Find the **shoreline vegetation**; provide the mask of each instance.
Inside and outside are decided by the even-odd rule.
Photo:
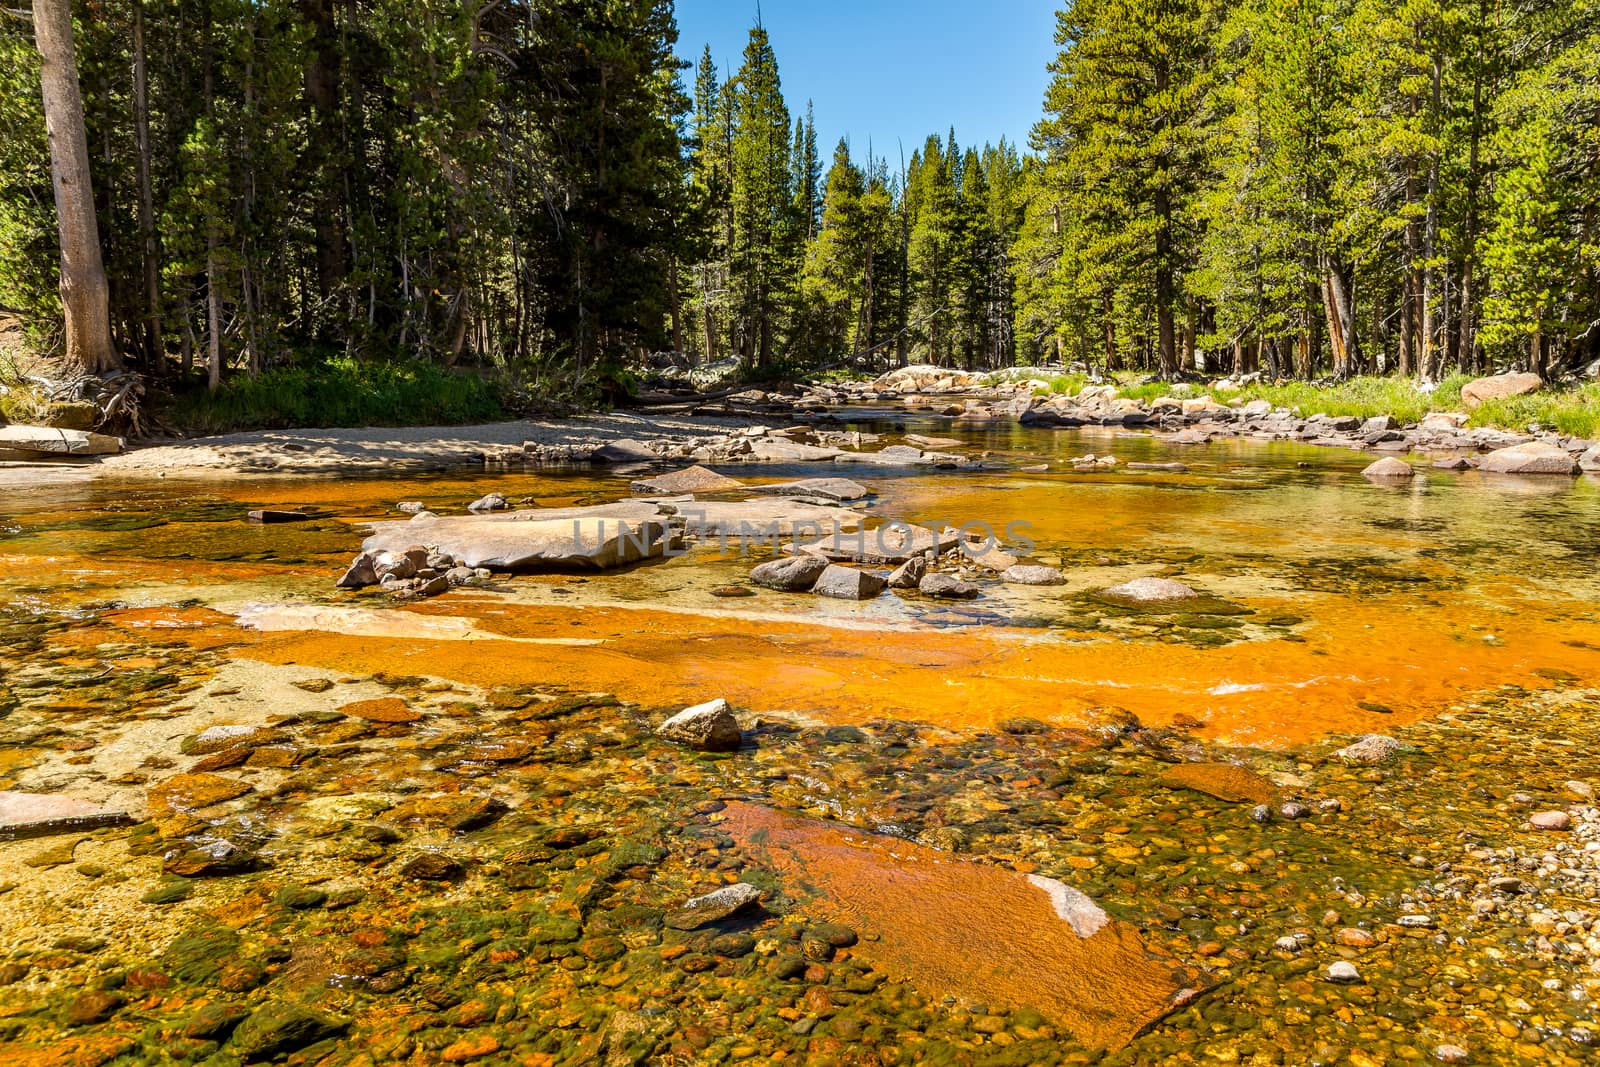
[[[813,108],[781,80],[778,42],[757,23],[736,66],[682,59],[672,0],[484,9],[313,6],[185,9],[162,3],[112,4],[77,20],[66,0],[40,0],[34,17],[0,22],[0,307],[14,309],[33,350],[59,354],[68,402],[99,402],[99,429],[138,430],[127,376],[174,397],[165,417],[180,429],[482,417],[494,402],[468,378],[517,383],[497,401],[507,413],[616,405],[662,351],[738,367],[745,381],[786,381],[838,365],[874,372],[923,363],[988,371],[1046,362],[1183,379],[1202,372],[1273,379],[1437,381],[1522,369],[1556,383],[1600,358],[1600,213],[1595,212],[1595,130],[1600,128],[1600,0],[1496,7],[1446,1],[1409,19],[1376,0],[1115,5],[1063,3],[1040,118],[1026,147],[940,130],[894,161],[866,145],[819,145]],[[1522,400],[1487,418],[1590,424],[1582,413]],[[1385,386],[1396,419],[1432,401]],[[1326,404],[1377,404],[1341,385]],[[389,33],[418,16],[428,34]]]

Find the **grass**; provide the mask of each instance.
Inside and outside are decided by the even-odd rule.
[[[192,433],[216,433],[240,430],[333,427],[447,425],[491,421],[506,417],[497,386],[474,373],[458,374],[430,363],[370,363],[339,359],[309,367],[272,368],[255,377],[229,377],[214,394],[202,389],[177,393],[161,413],[165,420]]]

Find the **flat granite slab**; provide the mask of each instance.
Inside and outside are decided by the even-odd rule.
[[[806,898],[809,911],[867,935],[851,953],[912,980],[930,999],[947,994],[1000,1011],[1033,1008],[1091,1047],[1115,1050],[1213,985],[1214,979],[1144,938],[1136,925],[1111,917],[1080,891],[1055,880],[968,860],[914,843],[744,802],[732,802],[722,812],[719,824],[753,860],[775,873],[789,893]]]
[[[125,812],[100,806],[91,802],[67,796],[6,791],[0,791],[0,842],[80,832],[111,826],[133,825],[137,820]]]

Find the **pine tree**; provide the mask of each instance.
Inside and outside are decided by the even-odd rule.
[[[762,369],[770,366],[775,356],[781,315],[797,279],[798,228],[794,221],[789,112],[783,100],[777,62],[767,32],[760,25],[751,29],[742,65],[733,83],[732,196],[734,230],[730,259],[737,311],[736,346],[746,363]]]
[[[1076,0],[1058,15],[1057,43],[1062,47],[1046,97],[1046,119],[1035,129],[1034,140],[1052,164],[1070,176],[1060,187],[1067,197],[1061,208],[1112,239],[1082,242],[1076,252],[1102,260],[1088,271],[1103,274],[1112,286],[1136,286],[1157,321],[1156,351],[1161,373],[1169,378],[1178,372],[1175,320],[1181,279],[1193,263],[1187,216],[1203,172],[1197,124],[1209,54],[1213,11],[1209,0]]]

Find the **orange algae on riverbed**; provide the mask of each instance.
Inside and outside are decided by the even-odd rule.
[[[432,675],[486,688],[535,684],[604,692],[647,706],[674,709],[718,696],[754,712],[792,712],[832,723],[858,723],[887,716],[956,729],[989,728],[1021,715],[1065,724],[1093,721],[1096,708],[1111,705],[1131,710],[1150,726],[1199,719],[1209,738],[1267,746],[1291,746],[1334,733],[1364,733],[1415,720],[1491,683],[1548,686],[1541,669],[1594,677],[1600,654],[1580,644],[1600,645],[1600,624],[1527,612],[1519,629],[1493,643],[1468,630],[1464,609],[1371,597],[1341,602],[1338,614],[1310,626],[1302,640],[1258,639],[1211,648],[1107,636],[1071,641],[1000,627],[954,631],[915,626],[854,629],[801,620],[793,622],[606,606],[539,606],[463,600],[426,609],[474,618],[482,629],[513,638],[583,637],[601,642],[593,647],[514,646],[498,654],[493,640],[463,643],[400,637],[364,638],[305,631],[273,634],[242,647],[237,654],[275,664],[296,664],[359,675],[382,672]]]
[[[1084,896],[1060,884],[961,859],[909,842],[739,802],[726,806],[721,827],[779,876],[787,892],[810,897],[808,909],[875,937],[861,942],[851,952],[908,978],[922,988],[939,990],[999,1012],[1031,1007],[1091,1047],[1118,1049],[1211,984],[1202,973],[1147,945],[1134,925],[1109,918]]]

